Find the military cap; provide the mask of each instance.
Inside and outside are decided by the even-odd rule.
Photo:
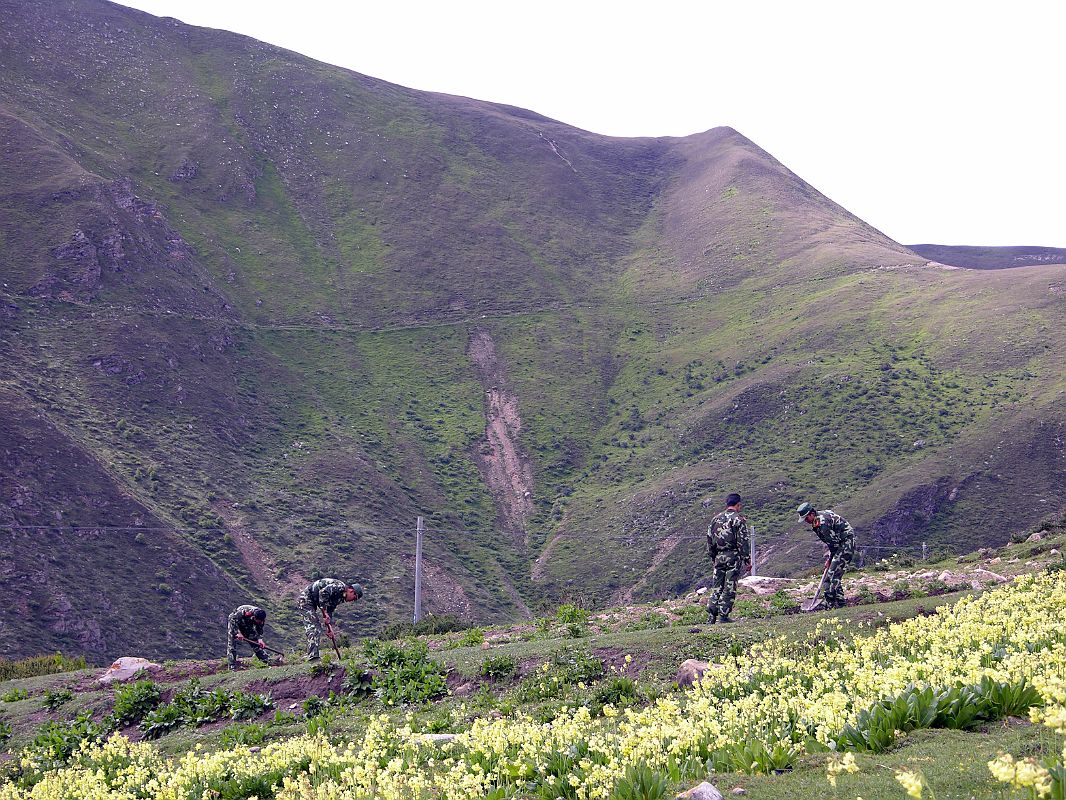
[[[802,520],[807,514],[814,512],[816,510],[812,504],[808,502],[804,502],[796,509],[797,513]]]

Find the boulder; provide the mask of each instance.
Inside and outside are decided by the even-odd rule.
[[[968,582],[968,579],[965,575],[945,570],[946,571],[941,572],[936,579],[948,586],[957,586],[962,585]]]
[[[713,784],[705,781],[690,789],[678,795],[677,798],[684,798],[687,800],[723,800],[723,796]]]
[[[710,666],[708,662],[695,659],[688,659],[681,664],[677,672],[675,680],[679,686],[684,687],[690,686],[700,679]]]
[[[1028,542],[1038,542],[1044,538],[1044,533],[1038,531],[1030,535],[1025,541]]]
[[[455,687],[451,692],[454,697],[466,697],[472,695],[476,688],[474,682],[465,682]]]
[[[1008,578],[988,570],[978,568],[973,571],[971,583],[972,588],[978,589],[985,585],[995,583],[1003,583],[1008,581]]]
[[[742,787],[738,786],[732,789],[732,794],[739,796],[746,794],[746,790]]]
[[[112,663],[110,667],[98,677],[97,681],[105,685],[117,682],[126,682],[135,678],[137,674],[143,670],[151,672],[160,670],[161,666],[144,658],[134,657],[121,657]]]

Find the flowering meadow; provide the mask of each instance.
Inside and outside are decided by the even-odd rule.
[[[982,720],[1027,713],[1059,734],[1066,734],[1066,572],[1024,577],[997,589],[880,629],[847,630],[830,618],[802,640],[773,639],[713,666],[698,685],[635,710],[606,706],[601,717],[580,705],[543,724],[523,715],[480,720],[443,746],[382,716],[375,716],[357,741],[333,741],[322,733],[268,744],[255,753],[244,745],[213,754],[195,750],[176,760],[164,757],[148,743],[132,743],[119,736],[80,748],[66,764],[43,763],[26,752],[19,777],[0,788],[0,800],[197,800],[246,798],[296,800],[572,798],[576,800],[622,797],[621,789],[651,778],[672,783],[702,780],[712,771],[769,771],[788,768],[805,752],[876,751],[891,747],[906,731],[922,727],[971,727]],[[1037,797],[1063,797],[1062,758],[1045,763],[1003,755],[989,766],[994,776]],[[922,777],[906,773],[900,785],[914,797],[922,793]],[[854,771],[854,758],[845,753],[828,774]]]

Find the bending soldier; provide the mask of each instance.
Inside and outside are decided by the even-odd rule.
[[[797,512],[802,520],[811,525],[814,532],[826,545],[829,551],[828,555],[824,596],[827,608],[838,608],[846,605],[842,584],[842,575],[853,557],[855,549],[855,535],[852,526],[842,517],[831,510],[816,511],[811,503],[805,501],[797,508]]]
[[[240,605],[229,616],[228,620],[227,643],[227,657],[229,669],[234,670],[238,668],[238,662],[236,651],[238,641],[244,641],[251,647],[257,659],[264,663],[270,663],[264,647],[263,633],[266,617],[266,611],[253,605]]]
[[[708,620],[711,624],[732,622],[730,615],[735,599],[737,582],[745,568],[750,571],[750,546],[746,519],[740,512],[744,506],[740,494],[732,493],[726,498],[726,509],[715,516],[709,526],[707,533],[708,554],[713,561],[712,590],[708,603]]]
[[[320,655],[319,650],[323,621],[328,626],[332,624],[332,616],[340,602],[352,602],[362,597],[363,591],[359,584],[350,584],[334,578],[322,578],[308,585],[302,594],[298,603],[299,608],[304,612],[304,623],[307,646],[307,661],[319,660]]]

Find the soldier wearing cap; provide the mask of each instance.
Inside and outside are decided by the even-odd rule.
[[[726,509],[717,514],[712,520],[707,530],[707,550],[713,564],[712,589],[707,607],[709,624],[732,622],[730,615],[735,599],[737,582],[745,569],[751,570],[749,537],[746,518],[740,513],[743,507],[742,499],[739,494],[733,493],[726,498]]]
[[[229,669],[236,670],[239,662],[236,654],[236,650],[238,641],[243,641],[251,647],[257,659],[265,664],[270,662],[264,649],[265,645],[263,634],[267,613],[262,609],[253,605],[240,605],[229,616],[228,620],[227,643],[227,658]]]
[[[812,503],[804,502],[796,509],[800,519],[811,525],[814,532],[826,545],[829,551],[826,570],[824,598],[828,608],[842,607],[846,604],[841,581],[843,573],[853,557],[855,549],[855,533],[851,525],[842,517],[831,510],[816,511]]]
[[[309,584],[302,593],[297,605],[304,614],[304,623],[307,646],[306,660],[311,661],[320,659],[319,649],[323,622],[328,626],[332,624],[332,616],[340,602],[353,602],[363,596],[363,589],[359,584],[346,582],[333,578],[323,578]]]

